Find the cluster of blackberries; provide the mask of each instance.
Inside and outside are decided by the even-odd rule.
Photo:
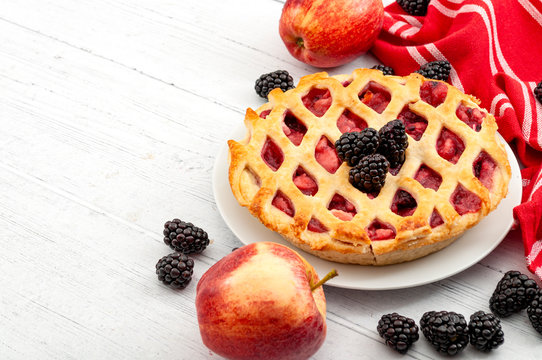
[[[533,279],[518,271],[508,271],[498,283],[494,292],[489,301],[489,305],[492,313],[478,311],[471,315],[468,323],[464,316],[455,312],[441,311],[430,311],[423,314],[419,329],[414,320],[395,313],[383,315],[379,321],[377,327],[378,334],[385,339],[385,343],[395,350],[403,354],[419,339],[419,330],[438,352],[448,355],[455,355],[463,351],[469,343],[479,351],[488,352],[498,347],[504,343],[504,336],[499,317],[506,317],[527,308],[528,316],[535,330],[542,334],[542,291]]]
[[[429,62],[421,66],[421,67],[414,72],[420,74],[428,79],[447,81],[448,78],[451,71],[451,65],[448,61],[444,60],[436,61]],[[371,68],[376,69],[381,71],[385,75],[395,75],[394,69],[388,66],[380,65],[376,65]],[[535,88],[535,95],[540,97],[542,103],[542,81],[539,85],[539,88]]]
[[[189,222],[185,222],[179,219],[174,219],[165,223],[163,232],[164,236],[164,243],[171,247],[175,252],[161,258],[156,265],[156,273],[160,281],[167,285],[177,289],[185,288],[191,280],[193,272],[194,260],[188,257],[187,254],[200,253],[209,245],[209,240],[208,235],[205,231]]]
[[[469,343],[479,350],[487,352],[500,346],[504,341],[504,336],[499,319],[492,314],[481,311],[472,314],[468,323],[463,315],[454,312],[442,311],[431,311],[424,313],[420,321],[420,329],[424,336],[438,352],[448,355],[455,355],[462,351]],[[384,338],[388,346],[403,354],[407,352],[411,345],[419,339],[419,329],[414,320],[394,313],[382,316],[377,326],[377,330],[380,336]]]
[[[261,97],[267,99],[270,91],[276,88],[280,88],[284,92],[294,88],[294,82],[292,76],[285,70],[278,70],[261,75],[255,82],[254,88],[257,94]],[[446,81],[448,78],[451,70],[451,66],[449,62],[445,60],[441,61],[435,61],[429,62],[423,65],[417,70],[415,72],[420,74],[429,79],[440,80]],[[379,70],[385,75],[395,75],[394,69],[388,66],[382,65],[375,65],[371,68]],[[534,90],[535,95],[542,103],[542,81]],[[420,2],[430,2],[427,0],[421,0]]]
[[[372,128],[367,128],[359,132],[349,132],[342,134],[340,138],[335,142],[335,148],[340,159],[352,167],[349,172],[349,180],[352,185],[363,192],[378,195],[385,182],[386,174],[390,168],[397,168],[401,166],[405,159],[405,152],[408,145],[408,138],[406,134],[404,124],[399,120],[394,120],[389,122],[378,131]]]
[[[414,72],[420,74],[426,78],[430,79],[446,81],[448,79],[451,69],[451,64],[445,60],[440,61],[435,61],[429,62],[421,66],[420,68]]]

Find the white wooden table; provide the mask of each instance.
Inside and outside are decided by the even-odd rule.
[[[257,107],[263,102],[252,89],[258,75],[278,69],[288,69],[295,79],[317,70],[292,59],[278,36],[278,22],[283,1],[139,0],[5,0],[0,3],[0,359],[218,359],[200,341],[194,303],[197,280],[213,264],[240,244],[219,215],[212,193],[213,160],[230,132],[242,120],[246,106]],[[314,359],[438,358],[423,336],[404,358],[385,347],[375,330],[381,314],[397,311],[418,320],[426,310],[450,310],[469,315],[477,310],[488,310],[488,298],[504,272],[512,268],[526,271],[520,237],[514,231],[484,260],[456,276],[429,285],[395,291],[360,291],[325,287],[328,303],[328,336]],[[193,281],[185,290],[176,292],[159,283],[153,269],[158,259],[171,251],[162,241],[162,224],[175,216],[203,227],[215,241],[197,258]],[[540,359],[542,337],[532,330],[525,313],[504,319],[505,344],[487,358],[502,359]],[[356,68],[377,63],[368,56],[329,72],[346,74]],[[487,357],[469,347],[459,358]]]

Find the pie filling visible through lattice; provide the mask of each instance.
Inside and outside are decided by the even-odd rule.
[[[229,179],[232,191],[237,200],[267,227],[277,232],[293,244],[310,253],[329,260],[346,263],[382,265],[412,260],[444,248],[494,209],[507,194],[510,170],[505,148],[497,136],[497,125],[493,116],[478,106],[479,101],[444,82],[426,79],[417,73],[405,77],[384,76],[379,70],[357,69],[350,75],[329,76],[323,72],[303,77],[296,88],[285,92],[275,88],[269,95],[269,102],[254,111],[247,108],[245,120],[248,135],[241,141],[229,140]],[[335,141],[345,132],[360,131],[370,126],[377,130],[394,118],[404,122],[409,143],[404,164],[388,171],[384,186],[377,196],[361,192],[348,182],[349,166],[338,157],[334,147]]]

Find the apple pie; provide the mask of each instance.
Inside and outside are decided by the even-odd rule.
[[[497,125],[493,116],[479,106],[479,101],[445,82],[427,79],[417,73],[406,76],[386,76],[379,70],[357,69],[350,75],[329,76],[325,71],[303,77],[296,88],[283,92],[279,88],[269,92],[269,102],[255,110],[247,109],[245,118],[246,136],[242,141],[229,140],[229,180],[234,197],[268,228],[274,230],[300,249],[325,259],[345,263],[384,265],[413,260],[444,248],[493,210],[506,195],[511,173],[506,151],[497,134]],[[362,192],[349,181],[350,166],[338,157],[334,144],[344,133],[361,131],[369,127],[378,130],[395,118],[403,122],[408,141],[403,163],[385,173],[385,183],[377,195]]]

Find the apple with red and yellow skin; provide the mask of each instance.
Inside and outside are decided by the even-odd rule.
[[[260,242],[244,246],[227,255],[211,267],[199,280],[196,292],[196,306],[199,326],[203,343],[212,351],[229,359],[307,359],[318,350],[324,341],[326,334],[326,301],[322,287],[323,279],[319,282],[317,274],[312,266],[296,252],[283,245],[270,242]],[[332,277],[331,272],[326,278]]]
[[[369,50],[381,30],[384,14],[382,0],[286,0],[279,23],[279,33],[288,50],[297,59],[312,66],[325,68],[338,66],[349,62]]]

